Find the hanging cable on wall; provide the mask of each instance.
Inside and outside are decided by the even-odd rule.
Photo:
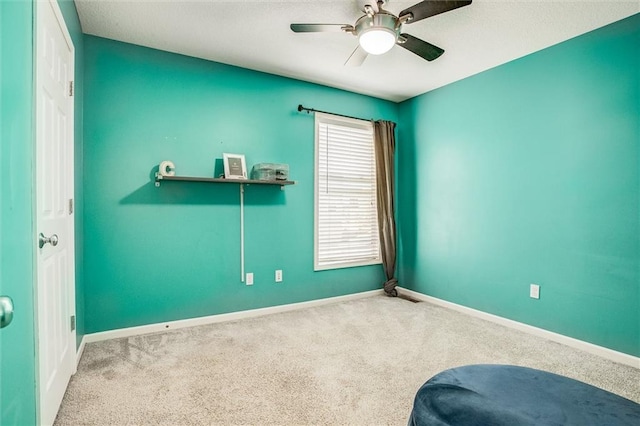
[[[244,185],[240,183],[239,187],[240,193],[240,236],[241,268],[241,282],[245,282],[245,264],[244,235]]]

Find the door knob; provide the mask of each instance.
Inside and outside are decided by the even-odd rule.
[[[0,296],[0,328],[3,328],[7,326],[12,322],[13,316],[13,302],[11,298],[7,296]]]
[[[55,247],[58,243],[58,236],[55,234],[51,235],[51,237],[45,237],[43,233],[39,233],[39,248],[43,248],[45,244],[49,243],[53,246]]]

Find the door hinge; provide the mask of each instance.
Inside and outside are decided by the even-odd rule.
[[[73,97],[74,82],[73,81],[69,81],[69,96],[72,97]]]
[[[76,317],[77,316],[73,315],[70,320],[71,331],[75,331],[76,329]]]
[[[74,207],[73,203],[73,199],[69,199],[69,214],[73,214]]]

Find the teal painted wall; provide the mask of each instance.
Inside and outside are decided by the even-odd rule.
[[[36,422],[34,311],[34,277],[32,209],[33,205],[32,190],[34,182],[33,155],[34,140],[33,125],[33,9],[31,2],[12,2],[0,1],[0,188],[0,294],[12,296],[14,303],[14,320],[8,327],[0,330],[0,425],[30,425]]]
[[[401,240],[400,283],[416,291],[633,355],[640,356],[640,212],[639,208],[640,170],[640,14],[405,102],[400,105],[398,202]],[[540,301],[528,298],[529,283],[541,284]]]
[[[84,37],[84,141],[85,329],[87,333],[324,298],[382,288],[383,276],[381,265],[320,272],[313,272],[313,174],[314,116],[296,112],[298,104],[350,115],[397,120],[397,104],[308,83],[94,37]],[[166,182],[159,188],[154,187],[153,174],[161,160],[173,160],[179,175],[213,177],[215,161],[225,152],[245,154],[248,167],[259,162],[282,162],[290,164],[290,175],[298,184],[282,191],[277,187],[246,186],[245,199],[246,271],[255,273],[255,284],[249,287],[240,282],[240,233],[239,186]],[[274,284],[274,270],[283,269],[284,283]]]
[[[75,276],[76,316],[76,344],[79,348],[84,332],[84,261],[83,254],[84,250],[83,219],[83,136],[84,60],[83,55],[84,49],[83,42],[84,38],[75,5],[74,0],[58,0],[65,22],[75,48],[74,113],[74,157],[75,169],[74,173],[75,181],[74,209],[75,215],[75,264],[76,272]]]

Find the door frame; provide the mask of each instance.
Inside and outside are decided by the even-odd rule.
[[[42,141],[41,131],[38,126],[38,96],[39,92],[38,79],[39,56],[38,47],[39,28],[40,22],[38,14],[41,7],[51,7],[57,20],[60,25],[65,41],[70,48],[70,55],[69,74],[75,81],[75,48],[63,15],[57,0],[34,0],[34,9],[33,80],[34,89],[33,120],[34,125],[33,168],[33,208],[32,212],[34,236],[33,241],[34,277],[34,319],[36,354],[36,382],[37,420],[38,424],[42,424],[42,400],[41,371],[43,367],[43,359],[40,355],[42,340],[40,332],[39,321],[42,306],[39,300],[43,291],[40,285],[38,266],[38,230],[39,183],[37,177],[38,159],[37,150]],[[69,237],[68,246],[68,278],[67,287],[69,312],[69,316],[76,316],[75,283],[75,205],[72,212],[67,216]],[[75,202],[75,156],[74,152],[75,142],[75,93],[71,92],[70,111],[67,136],[68,149],[67,168],[66,172],[70,195]],[[73,358],[72,375],[76,372],[77,358],[76,329],[73,329],[69,338],[72,346]]]

